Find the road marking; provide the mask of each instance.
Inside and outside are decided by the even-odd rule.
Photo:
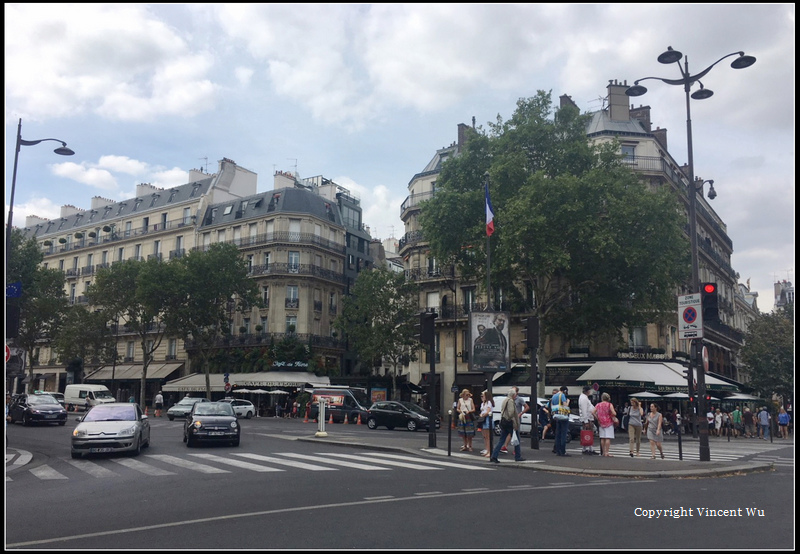
[[[233,466],[258,472],[281,472],[285,470],[237,460],[235,459],[230,459],[211,454],[205,454],[197,453],[192,455],[203,459]]]
[[[496,468],[479,466],[434,460],[424,460],[424,463],[469,470],[479,470],[477,471],[486,470],[492,471]],[[376,452],[367,452],[366,455],[415,462],[423,461],[416,457]]]
[[[152,458],[167,463],[183,468],[204,473],[230,473],[230,471],[199,463],[168,455],[147,455],[148,458]]]
[[[42,480],[53,480],[68,479],[67,477],[47,465],[43,465],[36,468],[31,469],[30,473]]]
[[[108,469],[93,462],[89,461],[72,459],[67,460],[67,462],[80,470],[85,472],[97,478],[115,477],[119,475]]]
[[[293,468],[297,468],[312,471],[339,471],[334,468],[326,467],[294,461],[287,460],[283,460],[274,457],[248,453],[236,453],[235,455],[252,459],[289,466]]]
[[[122,465],[130,469],[149,475],[153,476],[176,475],[172,472],[160,469],[137,460],[129,459],[110,459],[116,463]]]
[[[389,471],[389,468],[369,465],[353,462],[349,462],[341,460],[337,460],[325,459],[313,456],[309,456],[293,453],[277,453],[276,455],[301,459],[310,459],[317,462],[355,469],[359,469],[369,471]]]
[[[399,467],[403,467],[408,469],[425,470],[440,470],[443,468],[426,466],[390,460],[375,459],[374,462],[376,463]],[[329,453],[323,453],[320,455],[338,457],[356,460],[362,460],[362,457],[347,454]]]

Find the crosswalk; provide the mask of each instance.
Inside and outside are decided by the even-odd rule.
[[[789,467],[794,465],[794,459],[777,456],[771,456],[768,451],[785,447],[785,444],[775,445],[769,445],[761,443],[716,444],[712,443],[710,447],[710,456],[712,461],[735,461],[757,455],[751,460],[761,462],[773,462],[777,465]],[[683,444],[682,453],[682,461],[696,461],[700,459],[698,446],[696,442],[689,442]],[[677,442],[662,443],[665,460],[681,460]],[[610,451],[612,456],[630,457],[628,444],[622,444],[612,444]],[[651,455],[649,442],[643,441],[641,446],[639,458],[649,459]],[[570,454],[581,455],[582,447],[578,446],[566,449]],[[594,449],[599,452],[599,445],[595,444]],[[656,449],[656,455],[660,460],[660,454]]]
[[[306,454],[291,452],[281,452],[265,455],[248,452],[228,452],[221,454],[197,452],[178,456],[165,454],[143,454],[135,458],[123,457],[110,457],[86,459],[59,459],[51,463],[37,466],[27,472],[15,474],[13,478],[6,475],[6,482],[17,480],[30,476],[42,481],[52,481],[67,480],[86,476],[98,479],[117,478],[128,471],[153,477],[175,475],[182,472],[190,472],[208,475],[213,474],[227,474],[239,471],[266,473],[294,471],[330,472],[337,471],[389,471],[393,470],[438,471],[449,469],[469,471],[494,471],[493,467],[435,460],[406,455],[377,452],[367,452],[356,454],[325,452]]]

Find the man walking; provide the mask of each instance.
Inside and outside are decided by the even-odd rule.
[[[769,434],[770,416],[766,408],[767,407],[762,407],[757,416],[758,420],[759,432],[760,438],[766,440],[769,438]]]
[[[592,388],[587,385],[583,387],[583,391],[579,398],[579,412],[583,430],[588,430],[593,431],[594,408],[588,395]],[[596,455],[600,454],[593,450],[593,445],[589,445],[583,446],[583,455]]]
[[[161,417],[161,413],[163,408],[163,404],[164,400],[163,399],[162,392],[159,390],[154,399],[155,411],[155,417]]]
[[[553,418],[556,424],[555,435],[555,451],[558,456],[566,457],[571,456],[566,453],[566,440],[569,424],[569,408],[568,389],[566,386],[562,386],[559,393],[555,395],[551,398],[551,413],[553,413]]]
[[[516,386],[512,386],[512,390],[514,391],[514,401],[517,413],[518,422],[521,423],[522,419],[522,415],[529,410],[529,404],[524,402],[524,401],[519,395],[519,388]],[[509,445],[511,438],[511,434],[509,434],[505,442],[500,450],[501,453],[508,453],[507,449]]]
[[[506,439],[516,431],[517,435],[519,434],[519,418],[515,401],[517,396],[516,387],[513,387],[510,391],[502,406],[500,422],[501,436],[490,457],[490,462],[499,463],[498,456],[503,445]],[[521,456],[521,451],[519,441],[514,447],[515,461],[525,461]]]

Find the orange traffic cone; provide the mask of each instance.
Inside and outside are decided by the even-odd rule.
[[[362,425],[361,414],[359,413],[357,421],[357,425]]]
[[[344,413],[343,424],[348,424],[348,415]]]
[[[145,411],[145,415],[148,415],[149,417],[149,407],[146,407]]]
[[[334,424],[333,414],[331,413],[328,424]]]
[[[309,421],[309,416],[310,408],[307,408],[305,415],[305,417],[303,421],[303,423],[308,423]]]

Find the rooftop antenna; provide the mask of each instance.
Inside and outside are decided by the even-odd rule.
[[[295,162],[294,167],[294,173],[295,177],[299,177],[299,175],[297,171],[297,161],[299,161],[295,158],[287,158],[287,160],[291,160]]]
[[[207,174],[208,172],[208,157],[201,157],[200,160],[205,160],[205,168],[202,164],[201,167],[202,171],[203,169],[203,173]]]
[[[600,96],[595,99],[589,101],[590,105],[598,103],[601,103],[601,111],[606,109],[606,102],[608,98],[607,96]]]
[[[395,237],[395,227],[394,225],[390,225],[390,237],[393,238]]]

